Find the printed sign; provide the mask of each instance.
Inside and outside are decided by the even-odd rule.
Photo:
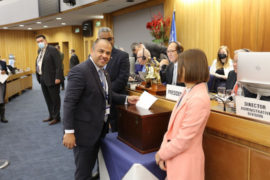
[[[173,100],[173,101],[177,101],[179,97],[182,93],[184,91],[185,87],[173,85],[167,84],[166,89],[166,99]]]
[[[236,96],[236,114],[239,115],[247,117],[264,121],[270,122],[270,102],[266,101],[258,100],[259,99],[248,98],[240,96]]]

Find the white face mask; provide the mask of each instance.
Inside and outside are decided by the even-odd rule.
[[[45,43],[43,42],[39,42],[41,43],[38,43],[39,48],[42,49],[45,47]]]
[[[221,62],[224,64],[226,61],[226,59],[221,59]]]

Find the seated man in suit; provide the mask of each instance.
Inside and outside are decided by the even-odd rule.
[[[239,88],[238,86],[237,79],[237,71],[238,65],[237,67],[238,58],[238,54],[241,52],[250,52],[250,50],[248,49],[239,49],[234,51],[234,57],[233,62],[234,70],[230,71],[228,75],[228,78],[226,82],[226,90],[232,89],[232,94],[236,95]],[[243,88],[243,92],[242,92],[245,97],[256,98],[257,96],[258,95],[250,92],[245,88]],[[270,96],[263,96],[259,98],[262,100],[270,101]]]
[[[138,74],[139,74],[139,71],[144,72],[146,72],[146,66],[145,66],[148,59],[151,58],[151,54],[147,49],[143,48],[139,50],[138,49],[137,56],[138,63],[139,64],[135,65],[135,73]]]
[[[178,42],[172,41],[174,42],[170,42],[167,49],[167,53],[170,61],[170,63],[165,70],[165,71],[161,69],[160,76],[161,74],[161,82],[164,84],[168,84],[184,86],[184,84],[182,83],[178,83],[177,80],[178,61],[178,57],[181,52],[183,52],[184,49],[182,45]]]

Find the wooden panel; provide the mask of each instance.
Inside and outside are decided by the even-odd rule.
[[[169,0],[164,2],[164,11],[166,16],[172,17],[173,8],[176,12],[176,20],[177,40],[181,42],[185,49],[196,48],[202,49],[206,54],[208,59],[208,63],[212,65],[212,60],[216,58],[217,51],[220,44],[220,0],[184,0],[180,1],[174,0]]]
[[[248,48],[253,50],[257,50],[257,21],[258,5],[257,0],[225,0],[221,2],[221,45],[227,45],[232,52],[237,49],[244,48]]]
[[[251,142],[270,147],[270,127],[268,124],[260,123],[255,121],[242,118],[238,116],[233,116],[221,113],[214,112],[212,111],[209,118],[207,123],[207,127],[238,138],[244,139]]]
[[[258,41],[257,50],[260,51],[270,51],[270,19],[269,21],[270,13],[270,1],[268,0],[258,0],[255,2],[259,4],[258,13],[258,22],[257,20],[258,30],[257,34],[258,36]]]
[[[270,178],[270,170],[269,172],[270,166],[270,155],[258,152],[252,150],[251,152],[250,159],[250,180],[269,180]]]
[[[236,144],[229,142],[223,140],[210,135],[205,134],[204,137],[205,164],[205,179],[208,180],[248,180],[248,163],[249,150],[245,147],[240,146]]]
[[[0,55],[2,59],[4,59],[8,60],[8,58],[9,54],[13,54],[15,57],[15,66],[20,69],[25,69],[29,67],[31,70],[35,69],[35,65],[33,62],[35,61],[36,55],[36,45],[34,39],[35,37],[34,32],[30,31],[18,31],[4,30],[0,30]]]

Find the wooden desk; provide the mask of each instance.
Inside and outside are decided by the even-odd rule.
[[[17,73],[8,77],[7,82],[6,89],[5,102],[8,102],[8,99],[14,95],[19,94],[21,94],[23,90],[28,89],[32,89],[32,71],[27,71],[23,72]]]
[[[221,106],[217,102],[213,101],[210,115],[204,134],[203,144],[205,153],[205,180],[266,180],[270,179],[270,125],[264,122],[262,122],[249,118],[239,116],[231,112],[223,112]],[[169,100],[167,100],[163,97],[157,96],[159,98],[156,104],[160,106],[172,109],[175,103]],[[131,90],[129,94],[138,95],[138,93]]]

